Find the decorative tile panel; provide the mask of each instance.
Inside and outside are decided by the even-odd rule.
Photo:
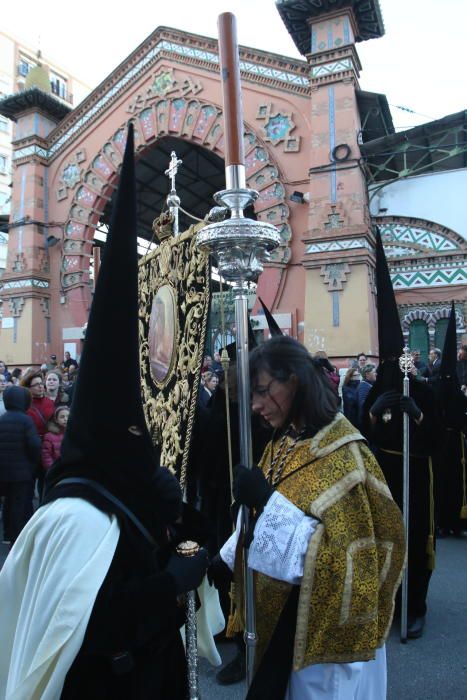
[[[259,105],[257,110],[256,119],[264,121],[262,128],[263,135],[265,142],[270,142],[275,146],[282,142],[285,143],[284,152],[297,152],[300,148],[300,136],[291,136],[291,132],[296,128],[293,118],[292,112],[284,112],[275,110],[272,103],[264,103]]]
[[[312,66],[311,71],[311,75],[312,79],[322,78],[348,71],[353,70],[353,63],[350,57],[338,61]]]
[[[38,288],[49,288],[49,282],[45,280],[42,280],[34,278],[30,278],[28,279],[13,280],[3,283],[2,287],[2,291],[12,289],[33,287]]]
[[[407,244],[402,246],[403,249],[412,249],[412,255],[422,252],[426,253],[434,251],[439,252],[452,252],[461,250],[460,246],[453,241],[439,233],[417,226],[413,226],[396,223],[378,224],[383,242],[388,248],[396,243],[395,248],[397,250],[397,244]]]
[[[373,250],[366,238],[354,238],[352,239],[345,239],[314,243],[308,246],[306,250],[306,254],[319,254],[325,252],[350,250],[362,248],[365,248],[369,250]]]
[[[155,136],[155,125],[153,111],[151,108],[147,108],[140,113],[139,117],[142,133],[145,139],[148,140]]]
[[[322,266],[320,275],[324,277],[323,283],[328,285],[328,292],[338,291],[343,289],[343,285],[347,280],[347,276],[351,271],[350,266],[346,263],[333,263]]]
[[[104,155],[100,155],[94,159],[92,163],[93,168],[98,174],[107,179],[115,172],[115,169],[109,165],[109,162],[102,156]]]
[[[463,262],[458,265],[447,264],[441,268],[439,265],[425,266],[421,269],[407,268],[390,268],[390,274],[394,289],[405,289],[423,287],[431,287],[467,284],[467,267]]]

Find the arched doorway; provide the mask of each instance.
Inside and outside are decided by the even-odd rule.
[[[152,221],[162,210],[170,185],[163,174],[168,167],[171,150],[176,150],[178,156],[188,164],[189,170],[181,168],[177,188],[183,208],[203,218],[213,205],[212,194],[224,187],[223,162],[223,127],[222,112],[218,107],[195,100],[162,99],[131,118],[135,125],[136,158],[136,173],[139,184],[141,235],[150,239]],[[119,128],[94,157],[73,197],[66,226],[61,269],[61,283],[64,290],[81,297],[89,285],[89,263],[95,230],[108,219],[126,139],[126,124]],[[275,225],[281,236],[281,246],[274,252],[273,263],[286,263],[290,257],[291,230],[285,188],[281,181],[278,168],[272,160],[269,150],[256,133],[245,124],[244,138],[247,185],[260,193],[255,205],[256,216]]]

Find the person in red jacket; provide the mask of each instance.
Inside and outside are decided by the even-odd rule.
[[[45,433],[42,444],[41,456],[42,466],[46,472],[60,456],[61,452],[61,446],[67,423],[70,409],[66,406],[60,406],[55,411],[53,419],[48,422],[48,432]]]
[[[35,424],[41,440],[42,440],[47,430],[48,421],[52,418],[55,410],[55,404],[51,399],[45,396],[45,389],[43,377],[39,371],[28,375],[21,381],[21,385],[30,390],[32,399],[31,406],[27,412],[31,417]]]

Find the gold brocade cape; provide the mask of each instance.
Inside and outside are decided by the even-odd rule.
[[[361,436],[341,413],[313,437],[299,442],[289,453],[277,490],[305,513],[321,521],[310,540],[304,563],[304,574],[300,588],[295,635],[293,669],[299,670],[309,665],[321,663],[341,663],[374,659],[376,649],[382,646],[388,634],[393,616],[395,595],[401,579],[405,558],[404,528],[401,514],[393,499],[377,462]],[[259,573],[256,577],[256,611],[258,638],[256,665],[258,664],[270,639],[292,586]],[[266,447],[260,465],[265,474],[271,465],[271,450],[279,448],[277,442]]]

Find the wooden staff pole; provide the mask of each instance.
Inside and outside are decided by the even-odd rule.
[[[244,174],[244,161],[243,116],[237,36],[236,19],[232,13],[224,12],[218,18],[220,68],[223,97],[225,157],[227,188],[245,187]],[[229,182],[229,175],[232,171],[241,176],[240,182]]]

